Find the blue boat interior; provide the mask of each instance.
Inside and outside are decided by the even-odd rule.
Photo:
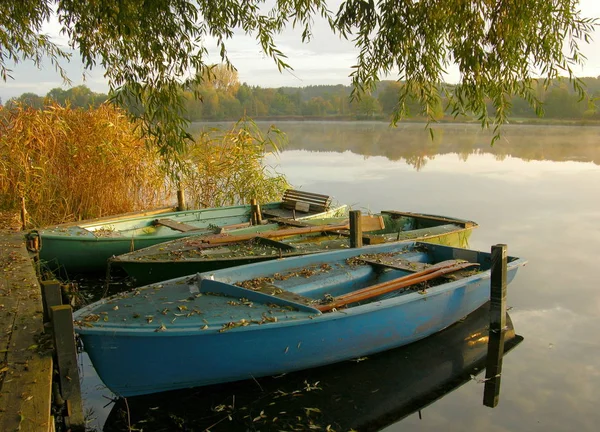
[[[299,259],[274,263],[270,266],[278,272],[257,275],[250,278],[243,278],[249,272],[237,273],[235,269],[228,269],[202,276],[218,280],[204,280],[203,284],[210,285],[211,290],[222,290],[225,295],[232,286],[240,286],[252,291],[270,292],[277,296],[285,295],[300,296],[300,304],[317,304],[333,297],[342,296],[367,287],[404,277],[430,265],[450,260],[456,260],[480,264],[474,269],[466,269],[442,277],[423,285],[416,285],[354,304],[350,306],[376,301],[423,289],[434,285],[464,278],[491,269],[491,258],[489,253],[449,247],[440,245],[418,243],[413,246],[385,248],[383,252],[366,253],[359,256],[351,255],[352,250],[339,251],[340,259],[322,262],[316,254],[310,259],[306,257]],[[290,267],[296,263],[305,263],[309,259],[311,264],[298,267]],[[518,259],[509,256],[509,262]],[[270,267],[264,263],[262,268]]]
[[[362,255],[352,249],[279,260],[203,273],[148,286],[105,299],[76,312],[75,318],[79,333],[103,329],[118,331],[150,331],[155,332],[200,331],[225,331],[238,327],[275,322],[283,323],[309,319],[322,314],[318,307],[332,298],[404,276],[433,264],[449,260],[461,260],[478,263],[480,267],[438,278],[437,282],[408,287],[347,305],[352,307],[388,298],[411,294],[426,289],[428,293],[437,284],[472,276],[491,268],[491,257],[488,253],[418,242],[380,245],[361,249]],[[518,259],[510,256],[509,263]]]

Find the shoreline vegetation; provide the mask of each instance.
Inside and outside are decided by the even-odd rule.
[[[253,121],[258,122],[377,122],[390,123],[390,120],[382,117],[365,117],[337,116],[264,116],[260,117],[253,117]],[[536,118],[509,118],[509,122],[502,126],[521,125],[536,125],[559,126],[600,126],[600,119],[558,119]],[[461,120],[450,118],[443,118],[430,123],[430,125],[442,124],[473,125],[481,128],[481,124],[476,120],[471,120],[467,119]],[[406,124],[427,124],[428,120],[424,118],[412,117],[401,120],[397,125]],[[234,122],[238,120],[234,118],[226,118],[218,120],[195,121],[191,124]]]
[[[98,108],[86,109],[63,107],[55,103],[39,109],[18,105],[10,109],[0,107],[0,210],[9,213],[1,217],[7,221],[14,220],[9,214],[18,214],[24,202],[30,224],[27,228],[45,226],[171,205],[176,191],[183,190],[190,208],[218,207],[245,203],[255,196],[263,202],[278,201],[289,186],[284,176],[263,165],[262,160],[267,153],[278,152],[283,134],[274,128],[262,132],[251,120],[240,121],[227,128],[200,133],[182,156],[182,163],[176,171],[162,159],[151,139],[141,135],[137,123],[131,121],[124,111],[111,104],[101,104]]]
[[[117,108],[106,94],[96,93],[85,86],[53,89],[44,97],[27,92],[0,107],[0,211],[20,211],[24,199],[31,226],[37,227],[145,209],[170,204],[176,190],[184,190],[190,207],[197,208],[241,204],[255,198],[262,202],[277,201],[289,184],[284,176],[262,162],[266,154],[278,152],[286,140],[285,134],[272,125],[268,130],[254,122],[282,123],[287,122],[391,122],[403,84],[396,81],[381,81],[371,93],[352,100],[350,86],[336,85],[311,86],[300,88],[261,88],[239,83],[236,73],[218,64],[197,88],[181,90],[190,133],[196,140],[180,154],[162,154],[157,151],[153,137],[142,136],[139,126],[128,114],[144,110],[138,101],[126,102],[124,108]],[[539,100],[543,102],[546,117],[539,117],[526,101],[515,97],[510,100],[513,116],[505,125],[600,126],[600,78],[581,78],[589,93],[583,100],[564,80],[556,79],[547,86],[534,81]],[[447,101],[438,100],[431,125],[465,124],[481,127],[481,122],[467,115],[451,115],[446,109]],[[428,124],[422,108],[414,97],[406,106],[407,115],[397,124]],[[194,129],[197,124],[221,123],[208,131]],[[177,156],[176,164],[169,156]],[[451,93],[451,85],[444,90]]]
[[[251,118],[256,121],[382,121],[391,122],[399,109],[398,102],[399,94],[406,91],[404,83],[396,81],[380,81],[369,94],[362,94],[360,98],[352,98],[352,87],[343,85],[317,85],[302,87],[263,88],[239,82],[237,72],[228,69],[222,65],[217,65],[194,87],[179,90],[183,99],[182,114],[187,122],[235,121],[244,117]],[[583,95],[577,92],[566,78],[558,78],[550,81],[534,80],[531,85],[536,98],[529,102],[517,96],[507,96],[508,124],[563,125],[600,125],[600,77],[585,77],[578,80],[585,90]],[[123,101],[123,108],[130,113],[139,115],[144,109],[140,102],[120,97],[118,93],[110,95],[94,92],[84,85],[68,89],[54,88],[44,96],[28,93],[6,101],[5,107],[25,106],[40,109],[52,103],[73,108],[97,108],[113,99]],[[416,96],[410,96],[402,108],[403,116],[399,122],[427,123],[429,119],[434,118],[433,123],[467,123],[482,124],[480,118],[468,112],[454,112],[450,107],[449,99],[454,90],[454,85],[444,84],[442,96],[437,100],[433,111],[427,111]],[[486,103],[487,115],[492,118],[496,115],[492,101]],[[534,106],[537,99],[539,106]]]

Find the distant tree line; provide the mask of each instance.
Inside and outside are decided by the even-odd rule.
[[[290,87],[264,88],[239,82],[237,72],[218,65],[204,75],[201,85],[194,88],[183,89],[185,116],[190,121],[236,120],[245,115],[254,119],[275,118],[339,119],[352,120],[370,119],[389,120],[397,106],[399,92],[403,90],[403,83],[396,81],[381,81],[370,94],[365,94],[359,99],[350,99],[351,87],[342,85],[319,85],[300,88]],[[552,119],[587,120],[600,120],[600,77],[581,78],[586,87],[588,98],[581,99],[567,80],[555,80],[545,87],[542,82],[534,82],[536,96],[542,103],[545,118]],[[109,99],[108,95],[91,91],[88,87],[82,85],[66,90],[54,88],[44,97],[29,92],[7,101],[6,106],[16,103],[24,104],[38,109],[52,102],[77,108],[98,107]],[[526,100],[516,97],[511,100],[511,118],[529,119],[538,117],[535,111]],[[406,107],[407,117],[413,119],[426,118],[423,107],[409,97]],[[446,107],[443,97],[434,109],[435,118],[441,120],[452,120],[453,116]],[[129,110],[142,110],[141,106],[132,101],[128,106]],[[451,92],[453,87],[449,84],[444,91]],[[493,115],[493,106],[489,102],[488,109]]]

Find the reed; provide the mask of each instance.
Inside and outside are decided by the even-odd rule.
[[[137,210],[164,204],[166,196],[164,173],[160,171],[157,155],[139,134],[124,112],[107,103],[96,109],[87,110],[67,108],[54,104],[39,110],[19,106],[0,109],[0,208],[8,211],[19,209],[21,197],[25,198],[30,221],[34,227]]]
[[[228,130],[214,129],[202,132],[195,137],[195,142],[189,147],[186,156],[187,168],[183,183],[187,198],[194,207],[215,207],[245,203],[249,203],[251,198],[257,198],[259,202],[278,201],[289,184],[284,175],[277,173],[275,169],[263,164],[263,157],[270,153],[277,153],[285,141],[285,135],[273,126],[265,134],[252,120],[242,119]]]
[[[284,139],[282,133],[273,127],[264,134],[252,121],[242,120],[228,130],[214,129],[201,133],[181,157],[182,165],[161,158],[153,143],[142,137],[123,111],[110,104],[104,104],[96,109],[74,109],[53,104],[38,110],[19,105],[0,109],[0,212],[18,212],[24,197],[31,227],[38,227],[152,208],[173,203],[178,182],[182,184],[191,207],[213,207],[246,203],[256,197],[260,202],[277,201],[289,185],[284,176],[263,164],[263,157],[270,152],[277,152]],[[173,176],[172,166],[184,167],[178,176]]]

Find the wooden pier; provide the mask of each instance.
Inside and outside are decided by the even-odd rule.
[[[54,420],[51,415],[52,371],[52,346],[47,344],[49,339],[44,332],[41,292],[36,273],[21,233],[0,233],[0,362],[0,431],[54,431]]]

